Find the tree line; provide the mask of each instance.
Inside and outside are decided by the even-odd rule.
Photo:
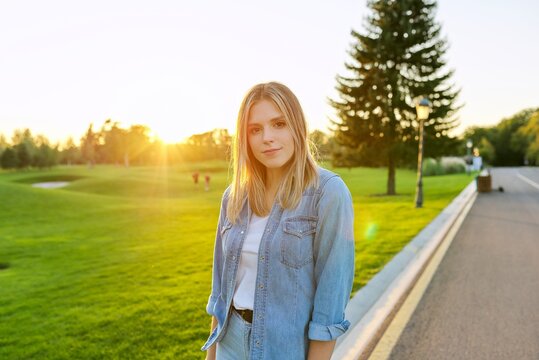
[[[478,149],[484,161],[494,166],[506,166],[539,165],[539,107],[525,109],[517,113],[510,117],[502,119],[497,125],[485,127],[474,126],[467,129],[462,136],[464,141],[471,140],[473,147]]]
[[[73,138],[69,138],[62,144],[53,144],[43,135],[33,136],[29,128],[14,131],[11,143],[0,133],[0,166],[5,169],[48,168],[57,165],[87,164],[91,167],[96,164],[114,164],[123,166],[138,165],[169,165],[210,160],[229,160],[232,138],[226,129],[218,129],[190,136],[185,142],[174,144],[166,144],[150,137],[151,130],[147,126],[139,125],[124,128],[117,122],[106,120],[99,130],[95,130],[92,123],[80,140],[80,144],[76,145]],[[471,141],[472,147],[478,149],[485,163],[494,166],[504,166],[539,165],[539,107],[522,110],[508,118],[502,119],[497,125],[485,127],[473,126],[467,128],[460,137],[449,137],[443,142],[436,142],[435,138],[426,140],[425,155],[433,158],[450,155],[463,156],[467,154],[467,142]],[[338,135],[315,130],[310,135],[310,140],[319,160],[329,163],[336,167],[352,167],[356,166],[377,167],[384,166],[383,157],[376,153],[376,148],[362,147],[362,151],[355,151],[339,142]],[[414,168],[417,164],[417,141],[408,140],[406,144],[401,144],[396,161],[399,167]]]
[[[79,164],[87,164],[90,168],[97,164],[114,164],[128,167],[132,165],[172,165],[180,163],[208,160],[228,160],[230,152],[231,137],[226,129],[218,129],[190,136],[185,142],[174,144],[165,144],[161,141],[150,136],[152,129],[143,125],[133,125],[129,127],[122,127],[121,123],[107,119],[98,130],[91,123],[77,145],[73,138],[69,138],[62,144],[53,144],[43,135],[34,136],[30,129],[15,130],[10,143],[5,136],[0,134],[0,166],[5,169],[48,168],[60,164],[68,165]]]
[[[39,135],[34,137],[29,129],[15,130],[12,139],[12,144],[8,143],[4,135],[0,134],[0,167],[7,169],[22,169],[30,167],[43,168],[51,167],[57,164],[59,160],[59,155],[58,146],[52,146],[47,138],[43,135]]]
[[[489,166],[539,166],[539,107],[522,110],[511,116],[500,120],[496,125],[488,126],[471,126],[465,129],[463,133],[457,137],[451,137],[442,142],[438,142],[434,139],[425,142],[425,157],[438,158],[445,156],[453,156],[466,157],[473,149],[477,149],[485,164]],[[331,136],[319,131],[314,131],[311,135],[311,139],[315,144],[322,159],[331,162],[334,167],[352,167],[356,166],[377,167],[384,166],[382,157],[376,153],[376,149],[365,146],[360,152],[341,145],[335,136]],[[400,145],[399,155],[395,162],[402,168],[415,168],[417,165],[418,139]],[[468,149],[467,142],[472,146]]]

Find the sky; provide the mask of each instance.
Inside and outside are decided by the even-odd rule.
[[[327,131],[333,112],[327,101],[328,97],[335,98],[335,75],[345,73],[344,67],[352,41],[350,30],[364,32],[364,21],[369,12],[365,0],[276,0],[270,1],[248,0],[151,0],[100,0],[84,1],[62,0],[0,0],[0,131],[9,141],[15,129],[30,128],[34,135],[43,134],[53,142],[64,141],[71,135],[77,143],[91,122],[97,130],[109,118],[126,127],[133,124],[146,124],[156,136],[169,143],[178,142],[190,135],[224,127],[233,132],[240,102],[248,89],[258,82],[279,81],[289,86],[297,95],[303,107],[311,129]],[[436,18],[451,46],[445,56],[449,67],[455,70],[453,81],[461,90],[458,134],[468,127],[493,125],[525,108],[539,106],[539,72],[538,68],[539,2],[534,0],[495,0],[487,1],[439,0]]]

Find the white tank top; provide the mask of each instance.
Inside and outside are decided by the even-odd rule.
[[[252,310],[254,307],[254,297],[257,273],[258,255],[261,239],[265,229],[269,216],[261,218],[252,213],[252,215],[243,245],[238,269],[236,277],[236,285],[233,300],[234,307],[238,309],[248,309]]]

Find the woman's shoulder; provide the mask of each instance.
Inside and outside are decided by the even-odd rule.
[[[330,191],[340,191],[344,190],[348,191],[348,189],[343,181],[339,175],[331,171],[321,167],[318,167],[319,181],[318,186],[316,192],[320,193]]]
[[[339,177],[339,175],[329,170],[322,167],[318,166],[318,171],[319,181],[320,185],[321,185],[326,182],[330,179],[334,177]]]
[[[232,187],[232,185],[229,185],[224,191],[221,200],[222,204],[224,204],[228,203],[228,202],[230,195]]]

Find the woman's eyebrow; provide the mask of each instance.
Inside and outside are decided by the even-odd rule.
[[[269,122],[273,122],[283,120],[285,120],[285,116],[284,115],[280,115],[270,119]],[[256,126],[261,124],[257,122],[251,122],[249,121],[247,125],[250,126]]]

